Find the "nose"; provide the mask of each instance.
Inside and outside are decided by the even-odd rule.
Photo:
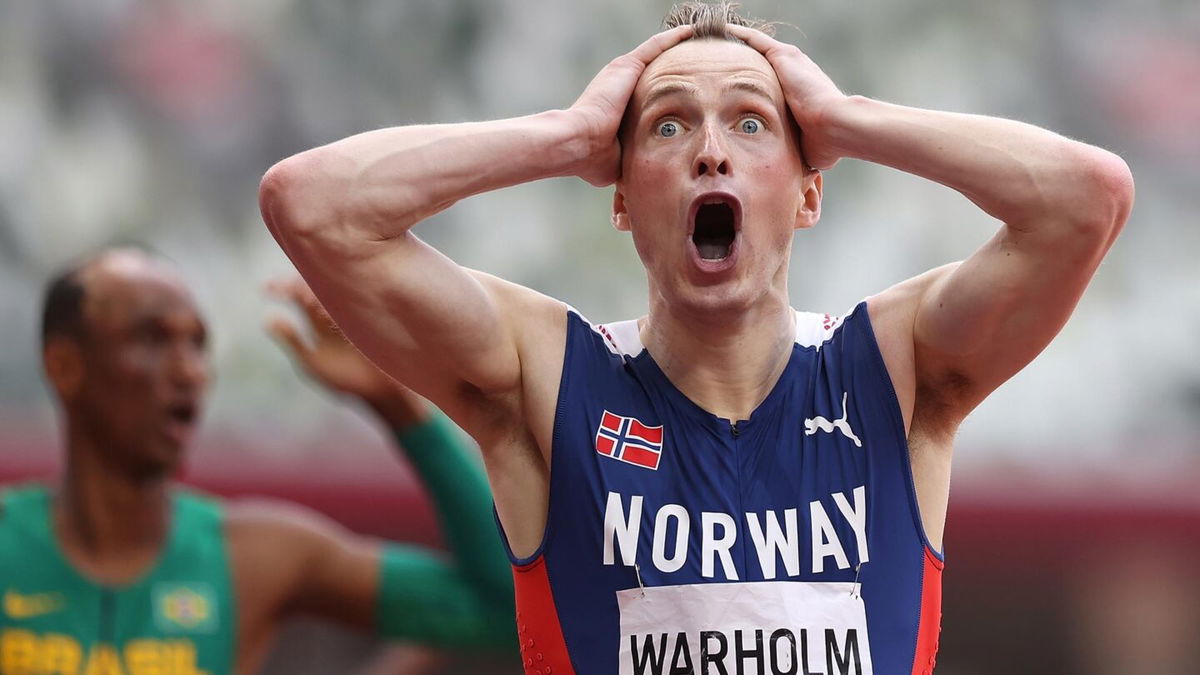
[[[726,175],[730,174],[730,160],[719,130],[714,129],[713,124],[706,124],[703,132],[700,136],[702,145],[695,157],[693,164],[693,176],[697,178],[708,176]]]

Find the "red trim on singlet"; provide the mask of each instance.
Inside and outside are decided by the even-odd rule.
[[[599,332],[619,355],[622,350],[611,333],[605,325],[600,325],[596,327]]]
[[[927,546],[924,552],[924,568],[923,573],[921,607],[915,654],[912,670],[912,675],[930,675],[934,668],[941,627],[942,575],[944,564]]]
[[[552,593],[549,584],[544,555],[540,555],[528,564],[513,567],[518,635],[523,669],[527,675],[575,675],[565,642]]]

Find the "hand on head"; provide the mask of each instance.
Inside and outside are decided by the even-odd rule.
[[[728,32],[759,52],[768,60],[780,82],[789,108],[801,130],[801,150],[808,165],[817,169],[830,169],[842,156],[826,134],[827,120],[835,107],[845,102],[848,98],[824,72],[807,55],[794,45],[781,42],[758,30],[736,25],[730,23],[727,27]]]
[[[630,52],[616,58],[597,74],[568,112],[579,126],[588,148],[587,158],[575,174],[597,187],[609,185],[620,177],[621,148],[618,136],[627,107],[638,81],[648,64],[668,49],[692,37],[694,33],[692,26],[684,25],[656,34]],[[830,169],[842,156],[825,133],[826,121],[834,108],[846,101],[847,97],[821,69],[796,46],[778,41],[759,30],[730,23],[725,30],[765,57],[773,68],[782,86],[789,108],[802,131],[801,148],[807,165],[819,169]]]
[[[598,187],[609,185],[619,179],[621,150],[618,135],[625,111],[639,78],[647,65],[665,51],[693,35],[691,26],[680,26],[656,34],[628,53],[614,59],[596,75],[568,112],[579,125],[589,149],[587,160],[576,172],[578,176]]]

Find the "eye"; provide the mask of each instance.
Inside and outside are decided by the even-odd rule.
[[[168,339],[167,331],[160,325],[152,322],[140,325],[137,329],[135,333],[137,340],[145,344],[152,345],[159,345],[165,343]]]
[[[758,119],[752,118],[746,118],[740,123],[740,128],[743,133],[750,134],[756,134],[762,130],[762,124]]]
[[[679,129],[678,124],[672,121],[664,121],[658,125],[656,132],[660,137],[673,137],[678,133]]]

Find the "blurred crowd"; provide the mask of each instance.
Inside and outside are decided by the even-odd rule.
[[[254,192],[263,170],[287,154],[360,130],[398,123],[496,118],[569,105],[595,70],[653,29],[667,3],[551,2],[457,0],[433,2],[271,0],[266,2],[131,0],[0,3],[0,309],[7,319],[0,326],[0,422],[7,433],[40,434],[48,414],[34,352],[36,296],[49,271],[90,248],[115,241],[143,241],[179,262],[195,283],[216,328],[215,359],[221,377],[207,425],[267,451],[294,452],[315,430],[350,426],[312,396],[293,390],[285,362],[261,339],[259,282],[287,266],[259,219]],[[1061,467],[1118,465],[1132,447],[1145,460],[1196,460],[1200,447],[1200,274],[1197,270],[1200,161],[1200,5],[1169,0],[1125,1],[906,2],[813,0],[805,3],[749,2],[748,11],[783,21],[779,34],[806,49],[845,90],[912,105],[1017,117],[1113,150],[1127,159],[1137,180],[1138,202],[1128,226],[1065,332],[1036,364],[999,391],[963,428],[961,466],[1049,463]],[[597,320],[609,321],[643,312],[643,281],[631,244],[607,226],[608,192],[563,179],[473,199],[421,226],[419,233],[463,262],[560,296]],[[835,313],[888,284],[970,252],[995,226],[958,194],[889,170],[847,161],[829,173],[823,223],[796,240],[792,279],[795,304]]]

